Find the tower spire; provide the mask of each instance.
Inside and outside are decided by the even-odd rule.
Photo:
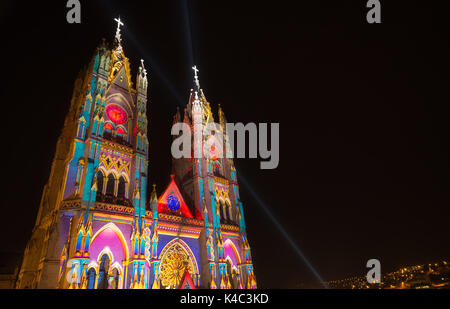
[[[142,72],[143,77],[146,77],[147,76],[147,72],[144,65],[144,61],[143,59],[139,60],[141,61],[141,66],[139,68],[140,72]]]
[[[147,72],[144,65],[144,61],[145,60],[141,59],[141,65],[139,66],[139,70],[137,78],[137,89],[142,93],[145,95],[147,95],[147,87],[148,83],[147,78]]]
[[[121,29],[120,27],[124,25],[120,18],[120,15],[119,17],[114,19],[117,23],[117,28],[115,38],[117,41],[119,46],[121,46]]]
[[[196,65],[195,64],[192,68],[194,72],[194,80],[197,87],[197,90],[200,91],[200,85],[198,75],[199,70],[198,70]]]

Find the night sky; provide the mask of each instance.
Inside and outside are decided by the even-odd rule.
[[[69,107],[74,82],[80,69],[88,64],[103,36],[112,43],[116,26],[113,19],[120,15],[125,24],[122,32],[123,46],[135,78],[140,58],[144,59],[150,76],[148,109],[150,152],[149,184],[156,183],[159,194],[168,183],[171,166],[170,146],[172,117],[177,106],[184,107],[193,84],[191,67],[195,63],[200,69],[200,82],[207,98],[214,105],[221,104],[229,122],[280,123],[280,164],[276,170],[259,170],[260,159],[240,159],[236,161],[240,183],[241,193],[258,284],[264,288],[318,287],[317,279],[254,196],[259,197],[325,281],[366,274],[366,261],[374,257],[381,261],[382,273],[401,266],[449,259],[450,147],[450,6],[443,1],[382,1],[382,24],[370,25],[366,22],[366,1],[296,1],[302,5],[275,1],[264,4],[258,1],[82,1],[82,24],[66,23],[66,1],[2,1],[0,8],[1,48],[2,167],[2,261],[11,253],[22,253],[34,225],[43,188],[48,178],[57,140]]]

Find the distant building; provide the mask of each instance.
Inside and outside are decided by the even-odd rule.
[[[382,275],[381,283],[373,284],[368,284],[366,277],[355,277],[331,281],[327,283],[330,288],[341,289],[442,289],[440,288],[446,289],[450,288],[450,265],[445,261],[435,263],[405,267],[393,272]]]

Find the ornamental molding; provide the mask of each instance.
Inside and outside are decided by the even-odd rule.
[[[65,200],[61,202],[60,206],[60,210],[77,210],[82,208],[82,205],[81,200]]]
[[[134,207],[112,204],[100,203],[96,202],[95,205],[95,211],[111,213],[117,214],[134,215]]]
[[[214,182],[217,182],[223,185],[224,185],[228,186],[229,182],[228,180],[221,177],[215,176],[214,177]]]
[[[108,148],[112,150],[124,152],[130,154],[134,154],[134,150],[132,148],[118,144],[115,143],[110,141],[104,140],[102,144],[102,147]]]
[[[240,231],[240,227],[235,225],[221,224],[221,230],[225,230],[230,231],[238,232]]]
[[[199,226],[203,226],[204,225],[204,221],[199,219],[189,218],[178,216],[162,213],[158,213],[158,218],[163,221],[167,221],[173,223],[181,223],[187,225]]]

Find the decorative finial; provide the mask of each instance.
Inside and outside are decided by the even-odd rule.
[[[194,80],[196,85],[199,90],[200,88],[200,87],[198,75],[199,70],[197,68],[195,64],[192,68],[194,72]]]
[[[147,72],[144,65],[144,61],[145,60],[141,59],[141,65],[139,69],[143,76],[144,77],[148,76],[147,75]]]
[[[114,19],[117,23],[117,28],[115,37],[119,44],[120,46],[121,44],[121,35],[120,31],[121,31],[120,27],[124,25],[121,20],[119,15],[119,18]]]

